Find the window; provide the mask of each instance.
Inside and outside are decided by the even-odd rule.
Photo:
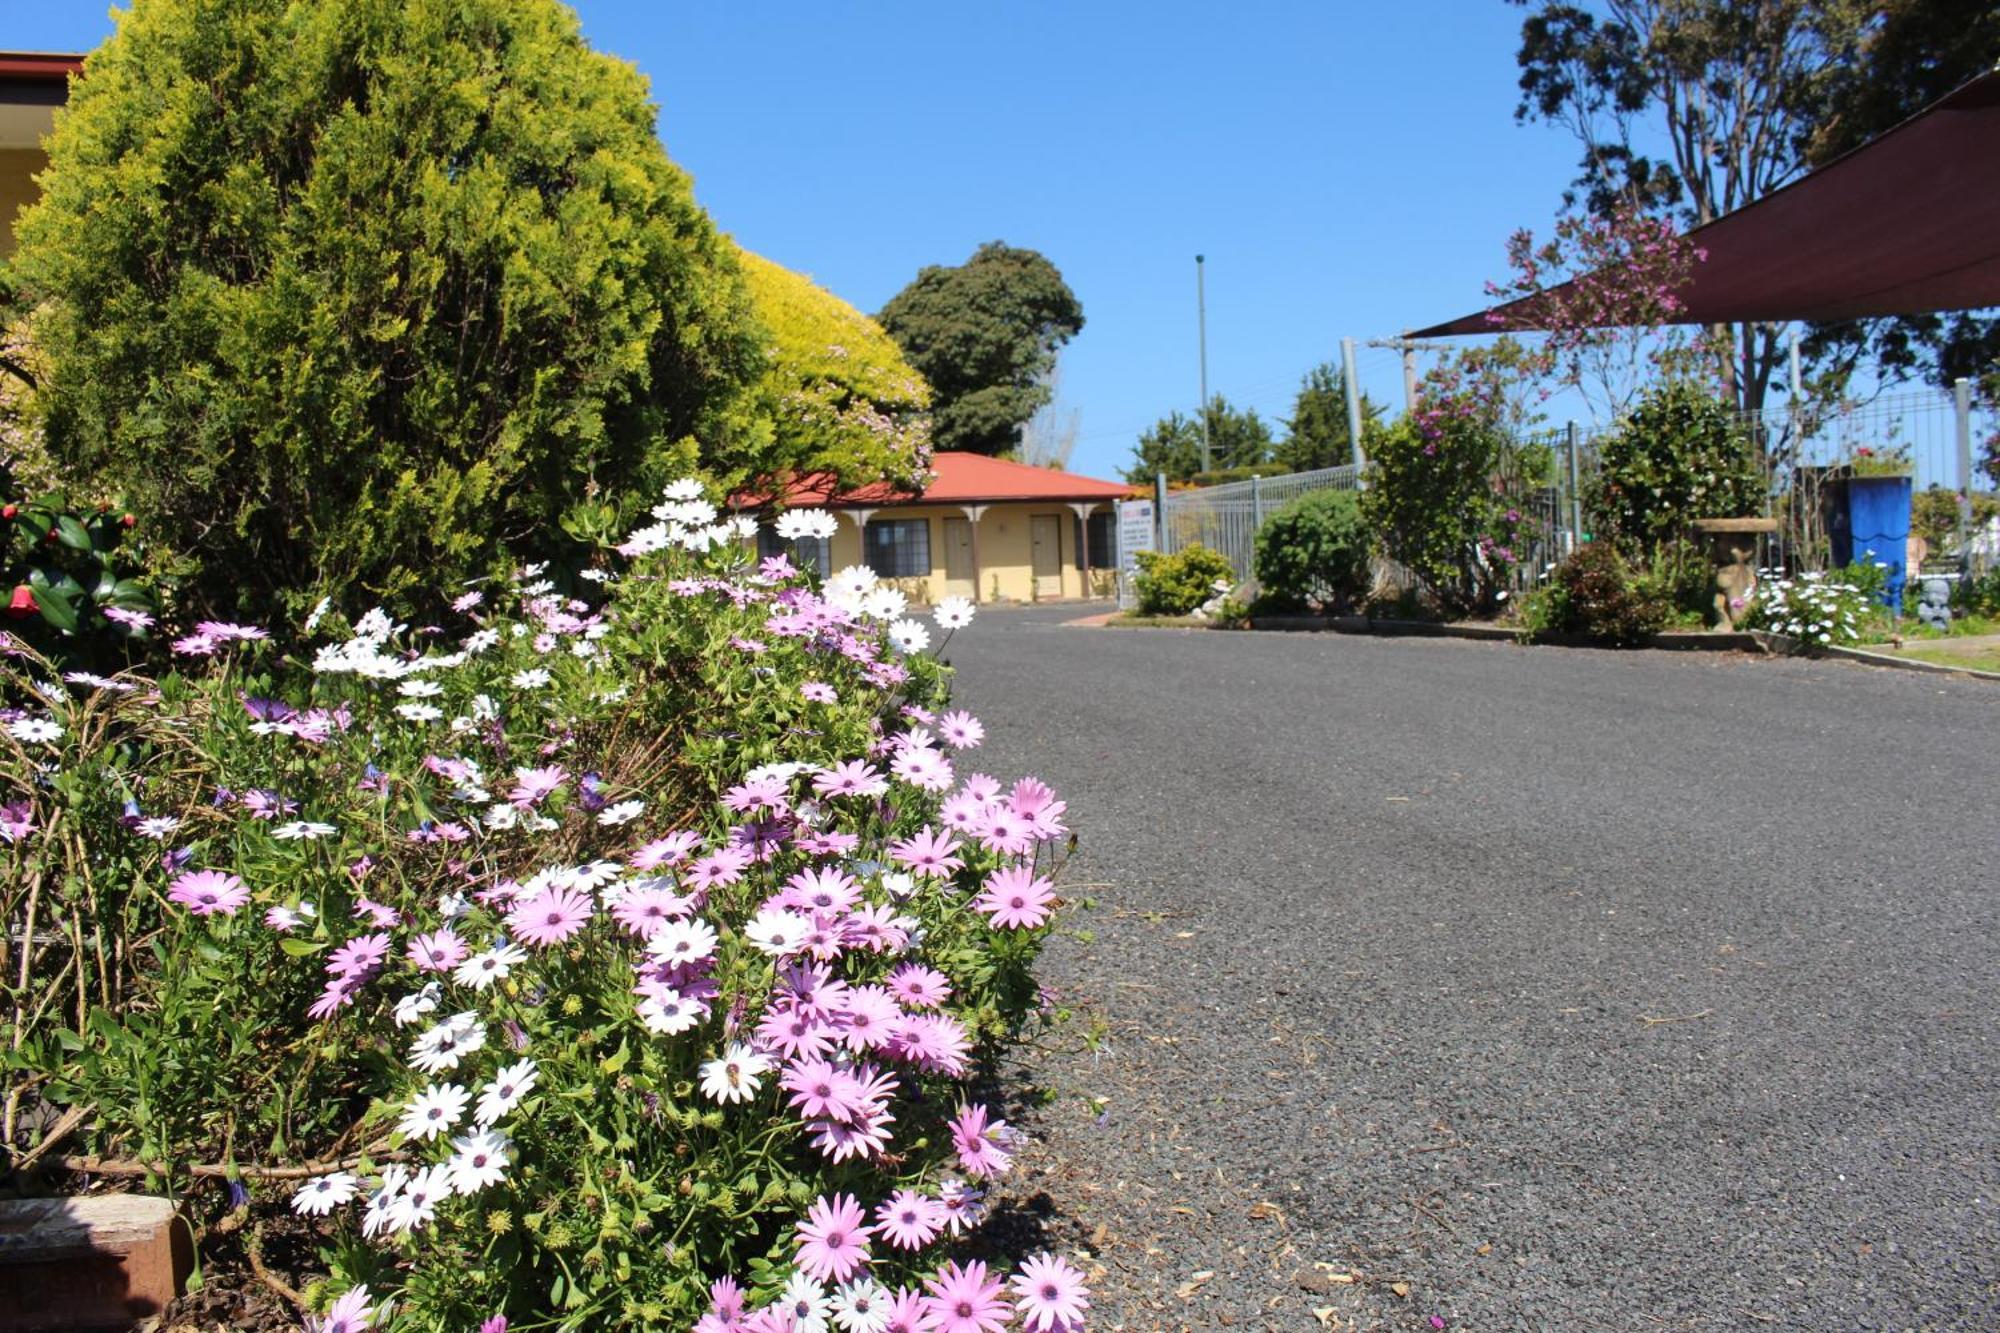
[[[878,575],[885,578],[921,578],[931,574],[930,525],[927,518],[897,520],[875,520],[868,523],[865,530],[864,557],[866,564]]]
[[[1115,514],[1107,509],[1091,512],[1087,523],[1089,568],[1093,571],[1111,569],[1116,565],[1115,536]],[[1079,518],[1075,523],[1074,534],[1076,538],[1077,568],[1083,568],[1085,522]]]
[[[831,575],[831,539],[806,537],[789,542],[779,536],[771,526],[765,524],[758,529],[757,546],[760,559],[779,554],[791,554],[795,565],[803,569],[814,569],[823,580]]]

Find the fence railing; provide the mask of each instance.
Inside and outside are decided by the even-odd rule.
[[[1919,389],[1815,409],[1776,406],[1737,417],[1765,469],[1769,513],[1782,524],[1764,553],[1765,564],[1799,570],[1822,569],[1827,559],[1822,493],[1862,452],[1908,459],[1916,490],[1992,492],[1995,482],[1975,469],[1984,442],[2000,430],[2000,410],[1951,390]],[[1588,498],[1598,471],[1600,449],[1611,429],[1568,427],[1520,434],[1509,441],[1495,483],[1520,516],[1517,583],[1533,585],[1570,550],[1591,536]],[[1360,489],[1363,470],[1350,465],[1169,493],[1155,518],[1156,548],[1171,554],[1198,542],[1223,554],[1242,581],[1252,576],[1255,534],[1268,516],[1299,495],[1322,488]],[[1966,553],[1981,567],[2000,557],[2000,519],[1989,534],[1983,521],[1968,525]],[[1120,602],[1131,605],[1130,560],[1121,557]]]

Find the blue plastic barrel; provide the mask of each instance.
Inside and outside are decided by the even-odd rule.
[[[1837,504],[1829,524],[1833,563],[1840,566],[1863,560],[1887,566],[1889,574],[1881,600],[1892,610],[1900,610],[1907,573],[1907,555],[1912,505],[1912,479],[1906,476],[1859,476],[1846,479],[1841,503]]]

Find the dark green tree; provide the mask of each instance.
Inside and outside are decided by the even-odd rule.
[[[884,306],[877,319],[933,389],[932,439],[936,448],[997,455],[1020,447],[1022,427],[1052,397],[1051,378],[1059,349],[1084,326],[1083,309],[1055,266],[1040,253],[995,241],[980,246],[965,264],[954,267],[930,265]]]
[[[1275,460],[1295,472],[1345,465],[1353,460],[1346,404],[1344,371],[1331,362],[1318,364],[1304,377],[1295,397],[1290,417],[1285,420],[1286,438],[1275,447]],[[1380,417],[1382,408],[1363,393],[1360,402],[1364,437]]]
[[[1806,147],[1809,164],[1817,167],[1864,143],[2000,63],[2000,7],[1987,0],[1843,0],[1868,12],[1868,21],[1855,26],[1856,38],[1829,75],[1822,91],[1822,109]],[[1894,376],[1919,375],[1942,386],[1959,377],[1992,377],[1988,395],[2000,394],[2000,319],[1991,311],[1966,311],[1817,325],[1804,345],[1816,362],[1844,372],[1868,357]]]
[[[1211,398],[1207,413],[1210,438],[1211,471],[1257,467],[1274,461],[1275,442],[1271,430],[1254,409],[1237,409],[1218,393]]]
[[[1700,225],[1762,197],[1807,170],[1806,144],[1822,113],[1822,92],[1873,6],[1819,0],[1511,0],[1529,8],[1517,54],[1522,95],[1516,119],[1544,121],[1568,129],[1581,143],[1580,173],[1565,201],[1606,217],[1622,206],[1646,213],[1675,213],[1686,227]],[[1757,324],[1733,328],[1726,386],[1741,409],[1758,410],[1786,352],[1777,327]]]
[[[1164,473],[1169,481],[1187,481],[1202,470],[1202,438],[1199,420],[1174,412],[1157,422],[1142,435],[1134,448],[1133,461],[1124,474],[1124,480],[1134,484],[1151,484],[1159,473]]]
[[[42,309],[35,328],[49,371],[40,389],[50,455],[74,494],[119,493],[142,517],[190,612],[268,614],[343,587],[371,597],[449,595],[450,582],[546,544],[587,498],[630,494],[664,470],[668,444],[699,434],[717,468],[738,472],[756,461],[729,429],[731,409],[759,368],[761,344],[733,258],[659,144],[645,80],[631,65],[588,50],[573,12],[555,0],[138,0],[88,62],[51,139],[43,200],[22,217],[16,274]]]

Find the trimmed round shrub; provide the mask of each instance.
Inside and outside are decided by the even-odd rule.
[[[1197,542],[1176,553],[1139,552],[1137,557],[1138,571],[1135,579],[1139,614],[1158,616],[1186,616],[1216,595],[1218,581],[1235,582],[1234,568],[1225,556]]]
[[[416,597],[557,539],[565,512],[588,496],[627,495],[667,474],[669,445],[701,431],[714,469],[747,468],[759,442],[727,413],[761,369],[761,345],[734,257],[659,144],[645,80],[632,66],[586,48],[574,13],[554,0],[147,0],[119,13],[116,33],[90,56],[53,133],[42,201],[23,215],[15,268],[40,310],[34,330],[49,369],[40,397],[50,458],[72,495],[117,494],[148,519],[154,565],[179,577],[187,611],[268,616],[345,587],[380,597]]]
[[[1698,384],[1677,380],[1651,390],[1601,446],[1599,470],[1588,495],[1596,535],[1613,538],[1633,551],[1650,552],[1681,539],[1696,518],[1740,516],[1762,512],[1764,493],[1751,442],[1731,411]]]
[[[1264,523],[1255,536],[1254,571],[1266,602],[1281,608],[1345,607],[1367,592],[1369,573],[1369,537],[1357,497],[1351,492],[1329,489],[1306,493],[1285,506]]]

